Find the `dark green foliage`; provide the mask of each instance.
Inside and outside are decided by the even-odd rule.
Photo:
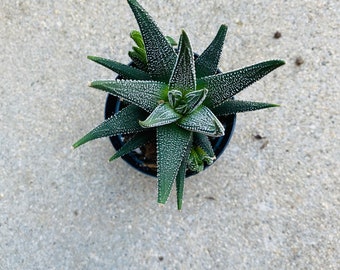
[[[174,183],[176,183],[178,209],[182,209],[185,177],[187,171],[198,172],[202,171],[206,165],[212,164],[215,159],[215,155],[208,137],[216,137],[224,135],[224,127],[216,116],[226,115],[278,106],[274,104],[246,101],[240,101],[232,99],[234,95],[285,63],[280,60],[273,60],[267,61],[231,72],[216,74],[228,26],[221,25],[216,36],[206,50],[195,60],[189,38],[184,30],[180,36],[178,51],[172,48],[177,44],[172,38],[164,36],[150,16],[136,0],[127,0],[136,18],[140,31],[133,30],[130,35],[135,44],[129,54],[133,62],[133,65],[125,65],[102,57],[88,56],[89,59],[104,66],[122,76],[123,80],[104,80],[91,82],[90,86],[107,92],[124,100],[128,106],[95,128],[72,146],[77,147],[93,139],[120,134],[134,134],[109,160],[125,155],[148,142],[152,134],[156,134],[158,187],[158,202],[163,204],[167,201]]]

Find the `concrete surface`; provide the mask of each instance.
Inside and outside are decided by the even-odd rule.
[[[112,73],[86,59],[88,54],[114,58],[119,61],[128,62],[127,52],[132,44],[128,37],[130,30],[138,27],[125,0],[105,1],[22,1],[2,0],[0,6],[1,78],[0,129],[0,269],[339,269],[339,88],[339,51],[340,1],[296,1],[272,0],[248,1],[140,0],[165,33],[178,38],[182,27],[189,33],[195,51],[199,53],[206,47],[222,23],[228,24],[229,29],[220,67],[224,72],[272,58],[284,59],[287,64],[246,90],[238,98],[279,103],[282,107],[258,112],[239,114],[236,129],[229,148],[211,169],[186,181],[184,210],[177,212],[174,192],[164,208],[156,204],[156,181],[133,170],[121,160],[111,163],[106,162],[113,152],[108,139],[99,140],[72,151],[72,143],[102,121],[105,93],[87,87],[88,80],[115,77]],[[281,39],[272,38],[276,31],[283,33]],[[299,67],[295,62],[298,56],[304,61]],[[259,141],[254,135],[265,137]]]

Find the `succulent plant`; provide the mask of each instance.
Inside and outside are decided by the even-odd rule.
[[[175,41],[171,38],[163,35],[154,21],[141,5],[135,0],[127,0],[139,25],[140,31],[132,31],[130,35],[137,45],[129,53],[134,65],[125,65],[112,60],[98,57],[90,56],[88,58],[110,69],[120,75],[121,79],[92,81],[89,86],[109,93],[122,99],[127,105],[120,111],[99,125],[74,144],[74,148],[97,138],[122,134],[131,134],[130,138],[113,156],[110,160],[118,158],[143,145],[149,141],[153,134],[156,139],[157,157],[158,203],[165,204],[175,182],[176,184],[178,209],[182,208],[183,193],[186,171],[190,170],[196,173],[204,169],[204,164],[212,164],[215,158],[209,137],[224,136],[224,128],[218,117],[226,115],[278,106],[274,104],[246,101],[234,100],[233,96],[278,67],[285,63],[281,60],[272,60],[263,62],[234,71],[225,73],[218,73],[218,65],[227,30],[227,25],[221,25],[216,36],[204,52],[195,59],[190,41],[185,31],[181,33],[177,47]]]

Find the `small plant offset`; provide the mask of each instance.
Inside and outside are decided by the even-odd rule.
[[[153,140],[156,142],[157,152],[158,202],[165,205],[175,182],[177,193],[177,206],[181,210],[185,177],[188,171],[196,173],[202,171],[206,165],[211,165],[216,158],[209,137],[218,137],[224,135],[224,127],[218,117],[235,113],[256,110],[278,106],[274,104],[234,100],[233,96],[278,67],[285,63],[280,60],[273,60],[264,62],[227,73],[218,73],[218,64],[227,30],[225,25],[221,26],[216,36],[206,50],[200,55],[195,57],[187,34],[182,30],[178,44],[170,37],[165,37],[150,16],[136,0],[127,0],[139,25],[140,31],[132,31],[131,36],[136,43],[129,55],[133,61],[133,65],[126,65],[104,58],[89,56],[88,58],[118,73],[122,79],[91,81],[90,86],[107,92],[124,100],[125,105],[120,111],[91,131],[73,145],[75,148],[91,140],[107,136],[113,136],[127,134],[128,140],[113,156],[110,160],[123,156]]]

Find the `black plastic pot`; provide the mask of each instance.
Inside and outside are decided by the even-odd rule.
[[[225,135],[221,137],[215,138],[209,137],[213,148],[215,153],[216,159],[214,162],[218,159],[223,152],[227,146],[232,136],[235,124],[236,124],[236,114],[228,115],[229,116],[218,117],[225,129]],[[146,166],[144,160],[140,156],[140,151],[133,151],[128,154],[122,157],[126,162],[139,171],[148,175],[152,176],[157,177],[157,171],[153,168]],[[118,98],[110,94],[107,97],[105,109],[105,119],[107,119],[122,109],[123,105],[119,98]],[[124,143],[124,137],[120,135],[110,137],[110,140],[113,146],[116,150],[120,149]],[[188,170],[185,175],[187,176],[193,175],[197,173]],[[205,169],[211,166],[206,165],[204,169]]]

